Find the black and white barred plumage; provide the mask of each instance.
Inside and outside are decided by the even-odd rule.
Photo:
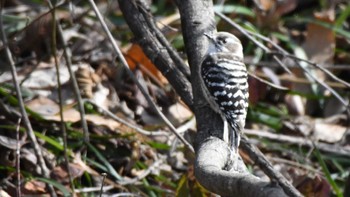
[[[221,115],[224,121],[226,119],[231,128],[231,132],[228,133],[229,142],[232,149],[238,150],[240,135],[245,125],[245,121],[248,107],[248,99],[249,95],[248,91],[247,72],[245,64],[243,62],[243,54],[241,42],[232,34],[225,32],[219,32],[213,35],[204,34],[209,38],[210,42],[208,51],[201,64],[201,75],[203,88],[206,94],[206,98],[212,109]]]

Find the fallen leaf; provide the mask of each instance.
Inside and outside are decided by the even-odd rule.
[[[297,189],[305,196],[309,196],[326,197],[330,196],[331,188],[329,183],[321,176],[317,175],[314,177],[313,178],[308,176],[306,174],[303,176],[298,177],[302,180],[298,181],[301,183],[297,186]]]
[[[3,197],[11,197],[8,193],[1,189],[0,192],[0,196]]]
[[[137,44],[133,44],[129,49],[127,52],[126,57],[125,55],[128,64],[130,67],[130,69],[135,70],[138,65],[142,65],[142,67],[140,68],[144,74],[148,71],[149,72],[148,75],[150,74],[158,79],[163,85],[168,83],[166,79],[161,73],[148,58],[144,53],[141,47]],[[142,69],[143,66],[146,69]]]
[[[104,126],[110,129],[111,130],[115,130],[119,128],[120,128],[121,125],[122,124],[112,119],[108,118],[106,118],[100,115],[89,114],[87,115],[86,116],[86,120],[94,124],[94,125],[103,126]]]
[[[315,13],[315,23],[310,22],[307,26],[307,35],[305,39],[305,44],[304,42],[303,47],[309,59],[313,62],[321,64],[332,64],[335,50],[335,34],[332,29],[322,26],[316,22],[321,22],[330,24],[334,24],[334,11],[323,11],[325,12]]]
[[[314,133],[314,137],[318,140],[324,141],[330,143],[334,143],[339,142],[342,138],[347,129],[346,127],[340,125],[327,123],[323,123],[325,122],[321,120],[316,120],[315,124]]]
[[[65,109],[63,112],[64,121],[69,122],[76,122],[80,120],[80,112],[73,108],[68,108],[70,109]],[[47,116],[43,117],[47,120],[57,121],[61,121],[60,115],[58,114],[54,114],[56,115]]]
[[[262,27],[276,28],[279,25],[277,24],[280,20],[281,16],[295,9],[297,5],[297,0],[286,0],[282,1],[274,0],[255,0],[257,7],[255,10],[257,18],[258,25]]]
[[[179,103],[175,103],[174,105],[170,106],[168,110],[169,112],[170,119],[175,125],[175,126],[179,124],[180,123],[184,122],[189,119],[189,118],[193,116],[193,113],[187,108],[181,104]]]
[[[26,103],[26,106],[33,111],[45,117],[46,116],[51,116],[57,114],[59,111],[59,107],[55,102],[48,98],[43,96],[38,96],[38,97]]]
[[[46,186],[46,184],[44,182],[33,180],[26,182],[23,189],[22,190],[23,193],[28,194],[42,194],[46,192],[45,188]]]
[[[68,172],[65,166],[61,165],[60,166],[56,166],[51,172],[51,178],[52,178],[57,181],[64,184],[68,184],[69,183],[69,179]],[[70,173],[73,180],[76,178],[80,177],[84,173],[84,169],[77,164],[71,163],[68,164]]]

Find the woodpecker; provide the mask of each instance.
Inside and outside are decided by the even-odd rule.
[[[240,141],[240,136],[245,124],[248,106],[248,97],[249,97],[246,66],[243,62],[243,48],[239,39],[235,36],[226,32],[219,32],[212,34],[204,34],[209,40],[209,47],[207,52],[202,61],[200,70],[201,76],[201,85],[206,95],[206,100],[214,111],[220,114],[224,122],[224,140],[229,143],[231,151],[235,150],[238,158],[238,148]],[[228,124],[231,128],[229,132]]]

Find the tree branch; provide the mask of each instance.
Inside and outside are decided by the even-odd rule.
[[[229,154],[229,150],[226,143],[219,139],[214,137],[210,137],[201,144],[198,150],[195,164],[200,165],[200,166],[195,167],[195,174],[198,181],[206,188],[211,191],[223,196],[253,196],[265,197],[276,196],[280,197],[287,196],[279,186],[275,184],[269,183],[258,178],[248,173],[233,173],[226,171],[222,170],[225,166]]]
[[[189,94],[192,90],[191,84],[180,70],[175,66],[174,62],[166,49],[157,38],[153,33],[150,27],[147,26],[147,23],[143,15],[139,11],[135,1],[129,1],[119,0],[120,9],[122,10],[124,17],[135,37],[135,40],[139,43],[142,48],[144,52],[154,64],[162,73],[168,80],[169,82],[179,95],[186,105],[193,109],[192,94]]]
[[[267,182],[262,181],[246,172],[241,161],[239,164],[239,171],[234,173],[223,170],[226,166],[229,160],[229,156],[227,143],[222,141],[223,129],[223,124],[220,116],[210,109],[205,99],[202,88],[193,88],[194,102],[194,110],[197,120],[197,151],[195,165],[195,174],[198,181],[204,186],[211,191],[221,195],[240,196],[287,196],[278,185],[271,185]],[[176,2],[179,8],[181,17],[181,21],[186,50],[191,68],[192,87],[200,87],[200,66],[202,59],[206,52],[208,47],[208,42],[205,38],[204,33],[216,31],[216,25],[214,19],[214,13],[212,7],[212,1],[208,0],[194,0],[190,1],[184,0],[177,0]]]

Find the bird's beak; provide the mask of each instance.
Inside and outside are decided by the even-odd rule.
[[[205,36],[211,41],[215,41],[213,34],[204,33]]]

